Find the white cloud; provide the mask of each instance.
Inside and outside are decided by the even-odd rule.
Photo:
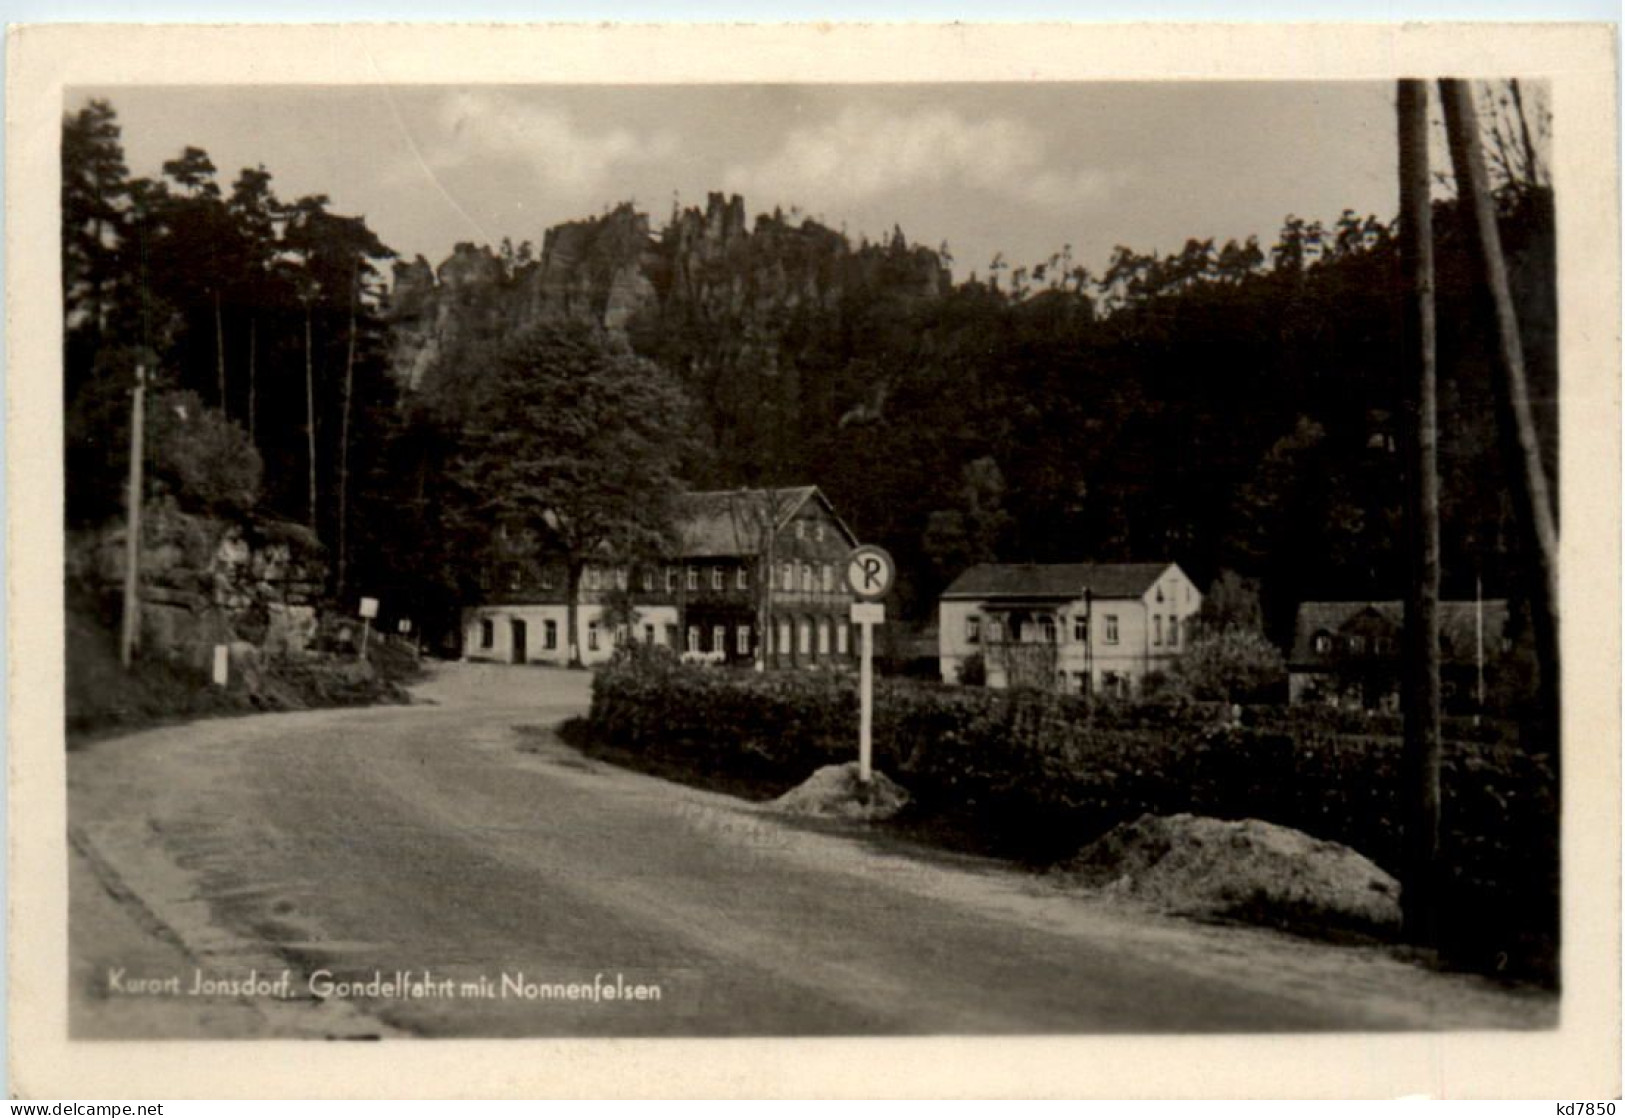
[[[429,162],[444,169],[498,158],[523,163],[543,184],[575,197],[587,197],[612,187],[629,168],[669,158],[677,149],[676,135],[662,130],[646,134],[623,127],[593,131],[584,130],[568,113],[551,106],[528,103],[512,95],[493,91],[464,91],[447,96],[437,109],[438,139],[425,151]]]
[[[1123,172],[1062,167],[1055,162],[1039,129],[1014,117],[972,120],[951,109],[925,109],[903,114],[883,112],[871,107],[853,105],[828,122],[791,131],[777,150],[760,161],[732,166],[724,179],[727,189],[756,197],[795,202],[821,208],[864,202],[891,192],[950,185],[984,191],[1046,209],[1062,210],[1101,203],[1127,178]]]

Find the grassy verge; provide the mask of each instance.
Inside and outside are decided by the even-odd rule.
[[[419,671],[415,656],[384,641],[373,643],[365,664],[346,657],[263,663],[251,681],[235,677],[227,687],[215,686],[207,672],[157,657],[139,657],[128,672],[120,662],[117,637],[89,611],[69,608],[66,632],[66,729],[69,748],[107,736],[153,726],[200,718],[271,711],[408,702],[405,686]]]

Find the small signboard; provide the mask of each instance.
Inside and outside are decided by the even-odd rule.
[[[857,624],[876,624],[884,622],[885,612],[885,605],[879,602],[854,602],[851,607],[851,620]]]
[[[889,593],[895,581],[896,564],[887,551],[875,545],[861,545],[849,553],[845,570],[845,579],[848,589],[861,601],[878,601]]]
[[[411,620],[402,618],[404,619],[399,620],[397,628],[399,633],[408,635],[411,631]]]
[[[375,598],[365,597],[360,598],[359,616],[365,619],[371,619],[377,617],[379,610],[379,600]]]

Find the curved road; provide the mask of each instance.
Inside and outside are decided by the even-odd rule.
[[[1065,894],[1043,881],[990,862],[904,848],[848,831],[789,823],[754,805],[599,764],[562,745],[547,728],[587,706],[589,676],[537,668],[442,665],[420,690],[421,705],[218,719],[98,743],[69,756],[75,1034],[332,1035],[745,1035],[1140,1032],[1515,1027],[1549,1024],[1554,1002],[1407,965],[1378,950],[1327,946],[1251,929],[1204,927]],[[252,971],[261,979],[290,972],[285,991],[187,996],[197,977],[226,982]],[[141,928],[151,942],[138,951],[112,921]],[[173,978],[178,989],[132,992],[137,980]]]

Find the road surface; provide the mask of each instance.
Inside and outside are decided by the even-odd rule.
[[[584,758],[546,729],[587,707],[590,676],[533,667],[442,665],[419,691],[418,705],[216,719],[99,742],[69,756],[72,1026],[75,1036],[324,1036],[767,1035],[1278,1031],[1542,1026],[1554,1020],[1553,998],[1507,991],[1478,979],[1427,972],[1373,948],[1334,947],[1253,929],[1196,925],[1066,893],[1044,880],[994,863],[904,847],[863,833],[792,823],[744,801],[661,781]],[[252,975],[259,989],[210,988]]]

